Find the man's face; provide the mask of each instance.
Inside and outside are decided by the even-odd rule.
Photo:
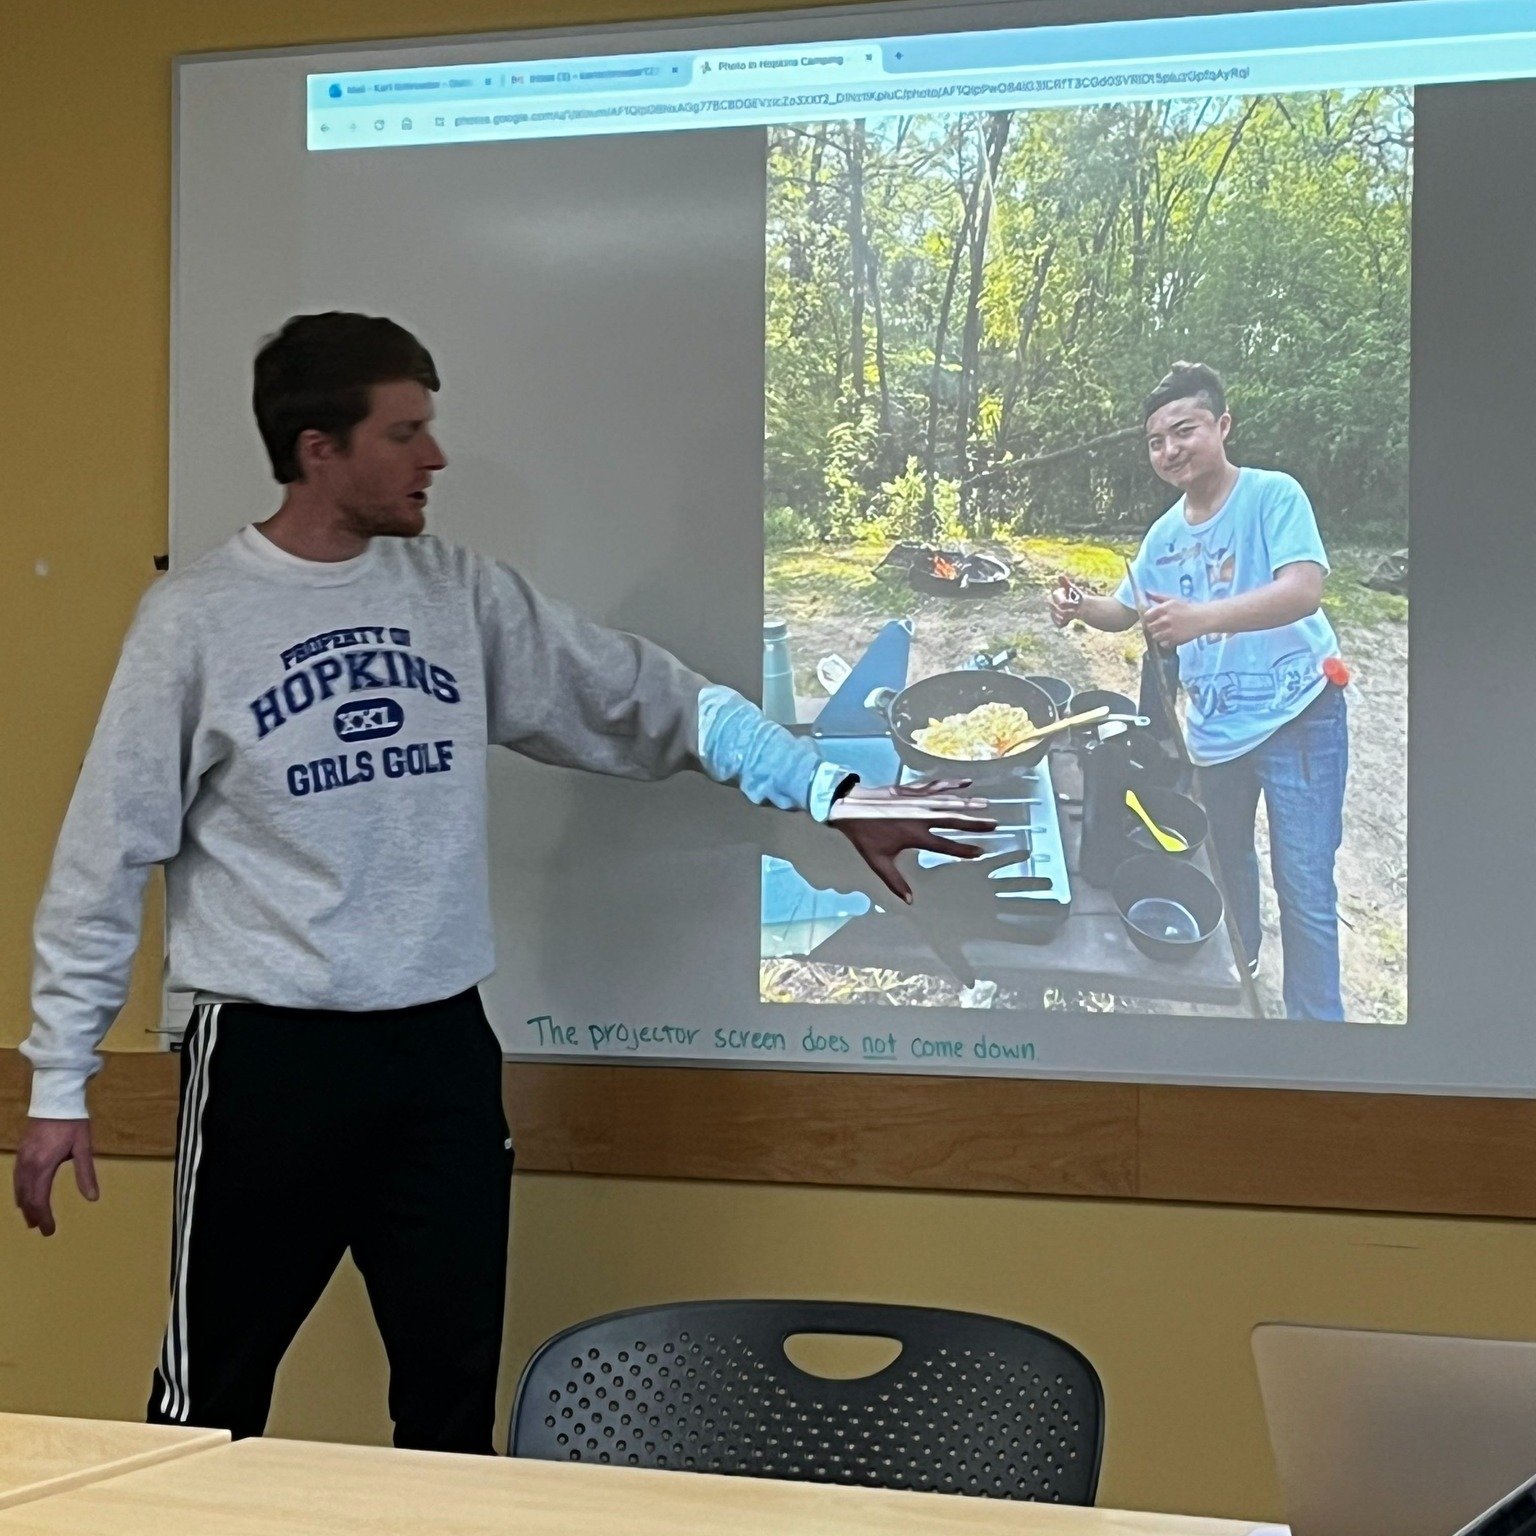
[[[446,459],[431,430],[434,414],[431,392],[417,382],[405,381],[373,386],[370,392],[371,410],[353,429],[346,449],[318,432],[304,435],[311,449],[305,457],[306,479],[339,509],[348,531],[363,537],[413,537],[424,531],[427,494],[434,473],[446,466]]]
[[[1231,426],[1230,414],[1224,412],[1218,419],[1200,396],[1174,400],[1161,407],[1146,420],[1145,430],[1150,461],[1155,473],[1163,480],[1183,491],[1220,472],[1227,463],[1224,446]]]

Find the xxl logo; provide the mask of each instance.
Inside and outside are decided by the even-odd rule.
[[[347,742],[359,742],[391,736],[399,732],[404,724],[404,712],[399,703],[392,699],[355,700],[342,704],[336,711],[333,722],[335,732],[340,739]]]

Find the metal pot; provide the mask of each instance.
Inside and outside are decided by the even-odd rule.
[[[1110,891],[1127,933],[1136,947],[1153,960],[1175,963],[1187,960],[1210,939],[1223,919],[1222,900],[1215,884],[1193,864],[1158,853],[1141,854],[1128,859],[1114,872]]]
[[[1075,692],[1072,698],[1072,713],[1086,712],[1102,706],[1108,706],[1112,717],[1135,717],[1138,713],[1135,701],[1123,694],[1109,690],[1099,689],[1089,689]],[[1068,733],[1074,746],[1081,746],[1099,736],[1099,724],[1073,727]]]
[[[1208,815],[1196,800],[1171,789],[1138,783],[1133,779],[1128,788],[1133,789],[1148,815],[1162,828],[1181,837],[1188,846],[1177,854],[1164,849],[1128,805],[1125,812],[1128,839],[1137,848],[1146,852],[1163,853],[1166,857],[1189,858],[1205,843],[1209,830]]]
[[[1026,680],[1034,683],[1041,687],[1050,697],[1057,711],[1057,718],[1063,718],[1073,711],[1074,686],[1065,679],[1047,675],[1025,674]]]
[[[893,743],[903,763],[927,776],[968,778],[979,787],[1006,783],[1021,769],[1033,766],[1042,760],[1056,739],[1048,736],[1003,759],[963,760],[937,756],[915,745],[912,733],[950,715],[965,714],[983,704],[994,701],[1024,709],[1035,727],[1050,725],[1057,717],[1049,695],[1036,685],[1010,673],[984,670],[966,670],[936,674],[913,683],[903,690],[879,689],[867,696],[866,706],[883,714],[889,726]]]

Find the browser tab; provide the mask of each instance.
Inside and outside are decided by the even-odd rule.
[[[734,49],[697,56],[693,78],[700,83],[722,80],[733,83],[791,78],[803,80],[864,76],[883,72],[879,45],[863,42],[859,43],[808,45],[796,48],[754,49]]]

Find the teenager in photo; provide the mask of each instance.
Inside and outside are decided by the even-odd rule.
[[[1255,825],[1259,796],[1265,799],[1282,946],[1284,1003],[1287,1017],[1342,1020],[1335,859],[1342,837],[1342,810],[1349,759],[1345,693],[1324,671],[1339,645],[1320,604],[1329,566],[1310,501],[1295,479],[1280,472],[1232,464],[1225,449],[1232,422],[1220,376],[1206,364],[1177,363],[1142,404],[1149,459],[1156,474],[1181,494],[1144,537],[1129,574],[1112,596],[1085,594],[1059,580],[1048,597],[1053,622],[1062,627],[1075,618],[1100,631],[1128,631],[1141,617],[1150,641],[1177,654],[1179,678],[1187,698],[1184,732],[1234,921],[1250,971],[1257,976],[1262,937]]]

